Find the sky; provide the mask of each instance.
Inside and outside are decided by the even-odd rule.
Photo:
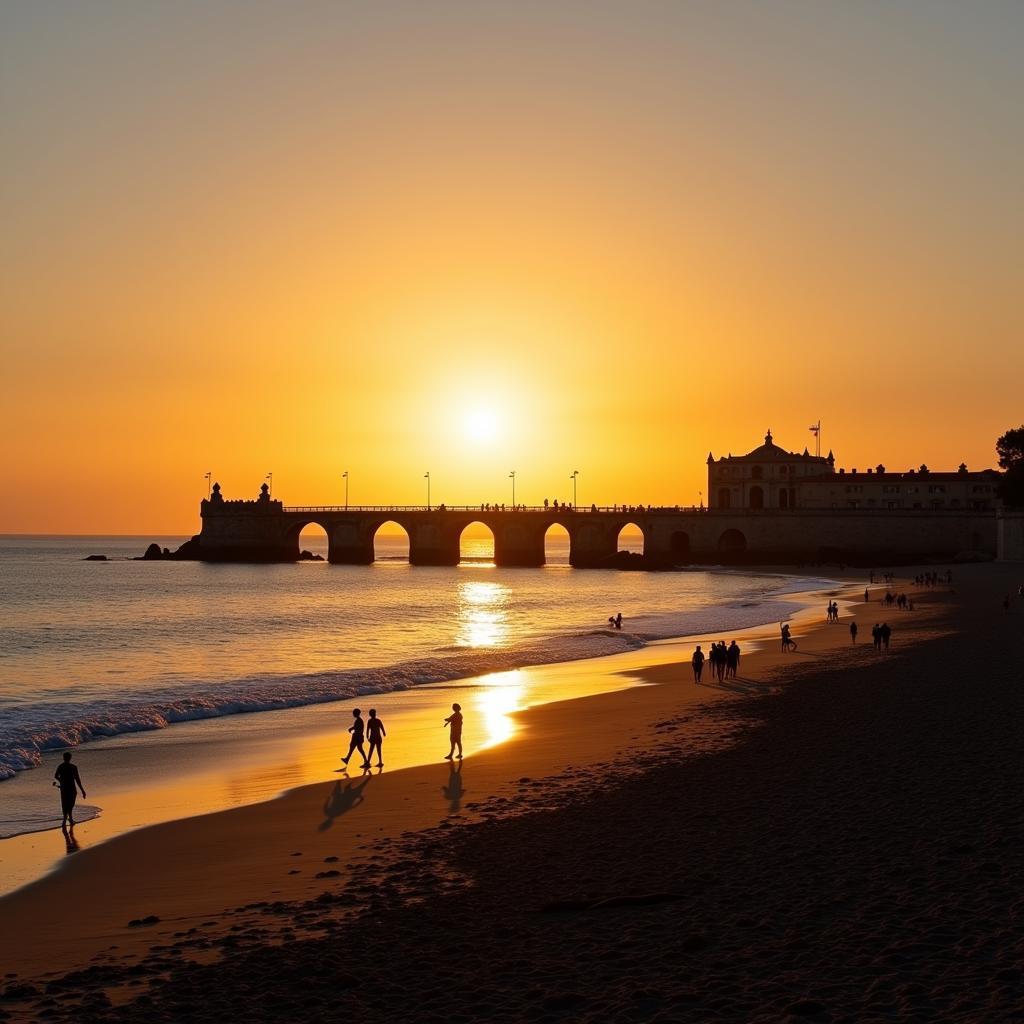
[[[423,503],[428,471],[433,503],[509,502],[514,469],[517,501],[569,500],[577,469],[579,503],[693,504],[706,489],[706,456],[750,451],[770,428],[781,446],[802,451],[817,420],[839,467],[993,467],[995,437],[1022,421],[1024,176],[1024,5],[1014,2],[602,2],[280,2],[21,2],[0,5],[0,450],[6,483],[0,532],[193,534],[209,470],[228,497],[253,497],[269,471],[285,504],[341,503],[348,471],[351,503]]]

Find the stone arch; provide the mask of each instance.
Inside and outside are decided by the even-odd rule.
[[[690,559],[690,538],[688,533],[681,530],[677,530],[672,533],[670,539],[670,548],[673,563],[677,565],[689,563]]]
[[[748,504],[751,509],[763,509],[765,504],[763,487],[758,486],[752,486],[749,491],[748,498]]]
[[[493,565],[495,561],[495,532],[493,528],[481,520],[474,520],[465,525],[459,532],[459,557],[460,563],[487,565]]]
[[[572,540],[571,535],[565,526],[559,522],[552,522],[546,529],[544,535],[544,565],[567,566],[571,564],[571,554]]]
[[[294,553],[296,560],[309,561],[328,561],[331,547],[330,530],[322,523],[312,519],[305,522],[294,524],[288,531],[289,547],[294,547]]]
[[[408,529],[402,524],[394,520],[387,520],[380,523],[374,530],[372,538],[374,561],[388,563],[409,562],[411,539]]]
[[[720,536],[718,542],[718,553],[724,559],[737,559],[743,556],[747,550],[747,543],[745,535],[739,529],[731,528],[724,531]]]
[[[645,550],[646,537],[642,528],[636,522],[628,521],[619,526],[616,532],[616,552],[624,551],[634,554],[643,555]]]
[[[729,487],[720,487],[718,494],[718,508],[728,510],[731,506],[731,493]]]

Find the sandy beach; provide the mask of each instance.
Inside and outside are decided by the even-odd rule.
[[[681,650],[630,670],[648,685],[530,708],[519,715],[514,736],[452,767],[445,763],[306,785],[276,800],[140,829],[68,859],[62,870],[1,900],[0,960],[5,973],[0,1015],[56,1020],[331,1019],[356,1013],[411,1020],[752,1020],[1015,1019],[1023,996],[1024,918],[1019,892],[1024,804],[1019,787],[1024,668],[1021,601],[1004,614],[1001,599],[1018,585],[1019,566],[958,566],[954,588],[918,589],[900,578],[895,586],[915,597],[913,614],[849,603],[838,625],[803,624],[797,654],[778,653],[775,627],[763,631],[764,649],[743,658],[736,684],[695,686]],[[884,615],[895,629],[889,653],[872,650],[869,627]],[[861,625],[860,644],[850,645],[849,616]]]

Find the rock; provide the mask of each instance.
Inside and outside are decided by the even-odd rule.
[[[108,557],[104,554],[91,554],[83,559],[86,561],[108,561]]]
[[[141,560],[157,560],[161,559],[165,556],[159,545],[154,542],[148,546]]]
[[[324,561],[323,556],[309,552],[308,550],[302,550],[298,557],[298,561]]]

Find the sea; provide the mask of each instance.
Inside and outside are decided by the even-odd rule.
[[[672,572],[575,570],[568,566],[567,538],[550,540],[545,568],[496,568],[490,539],[464,540],[462,563],[456,567],[410,567],[405,538],[378,537],[376,562],[369,566],[336,566],[320,560],[278,565],[231,565],[137,560],[151,539],[172,549],[186,538],[0,536],[0,836],[17,834],[18,822],[4,818],[4,782],[38,767],[46,754],[124,734],[158,733],[182,723],[259,712],[270,729],[280,710],[402,690],[527,666],[576,660],[635,650],[660,639],[740,629],[783,619],[799,608],[790,595],[821,587],[823,580],[701,567]],[[325,556],[325,537],[303,537],[302,546]],[[610,628],[608,618],[622,613],[622,629]]]

